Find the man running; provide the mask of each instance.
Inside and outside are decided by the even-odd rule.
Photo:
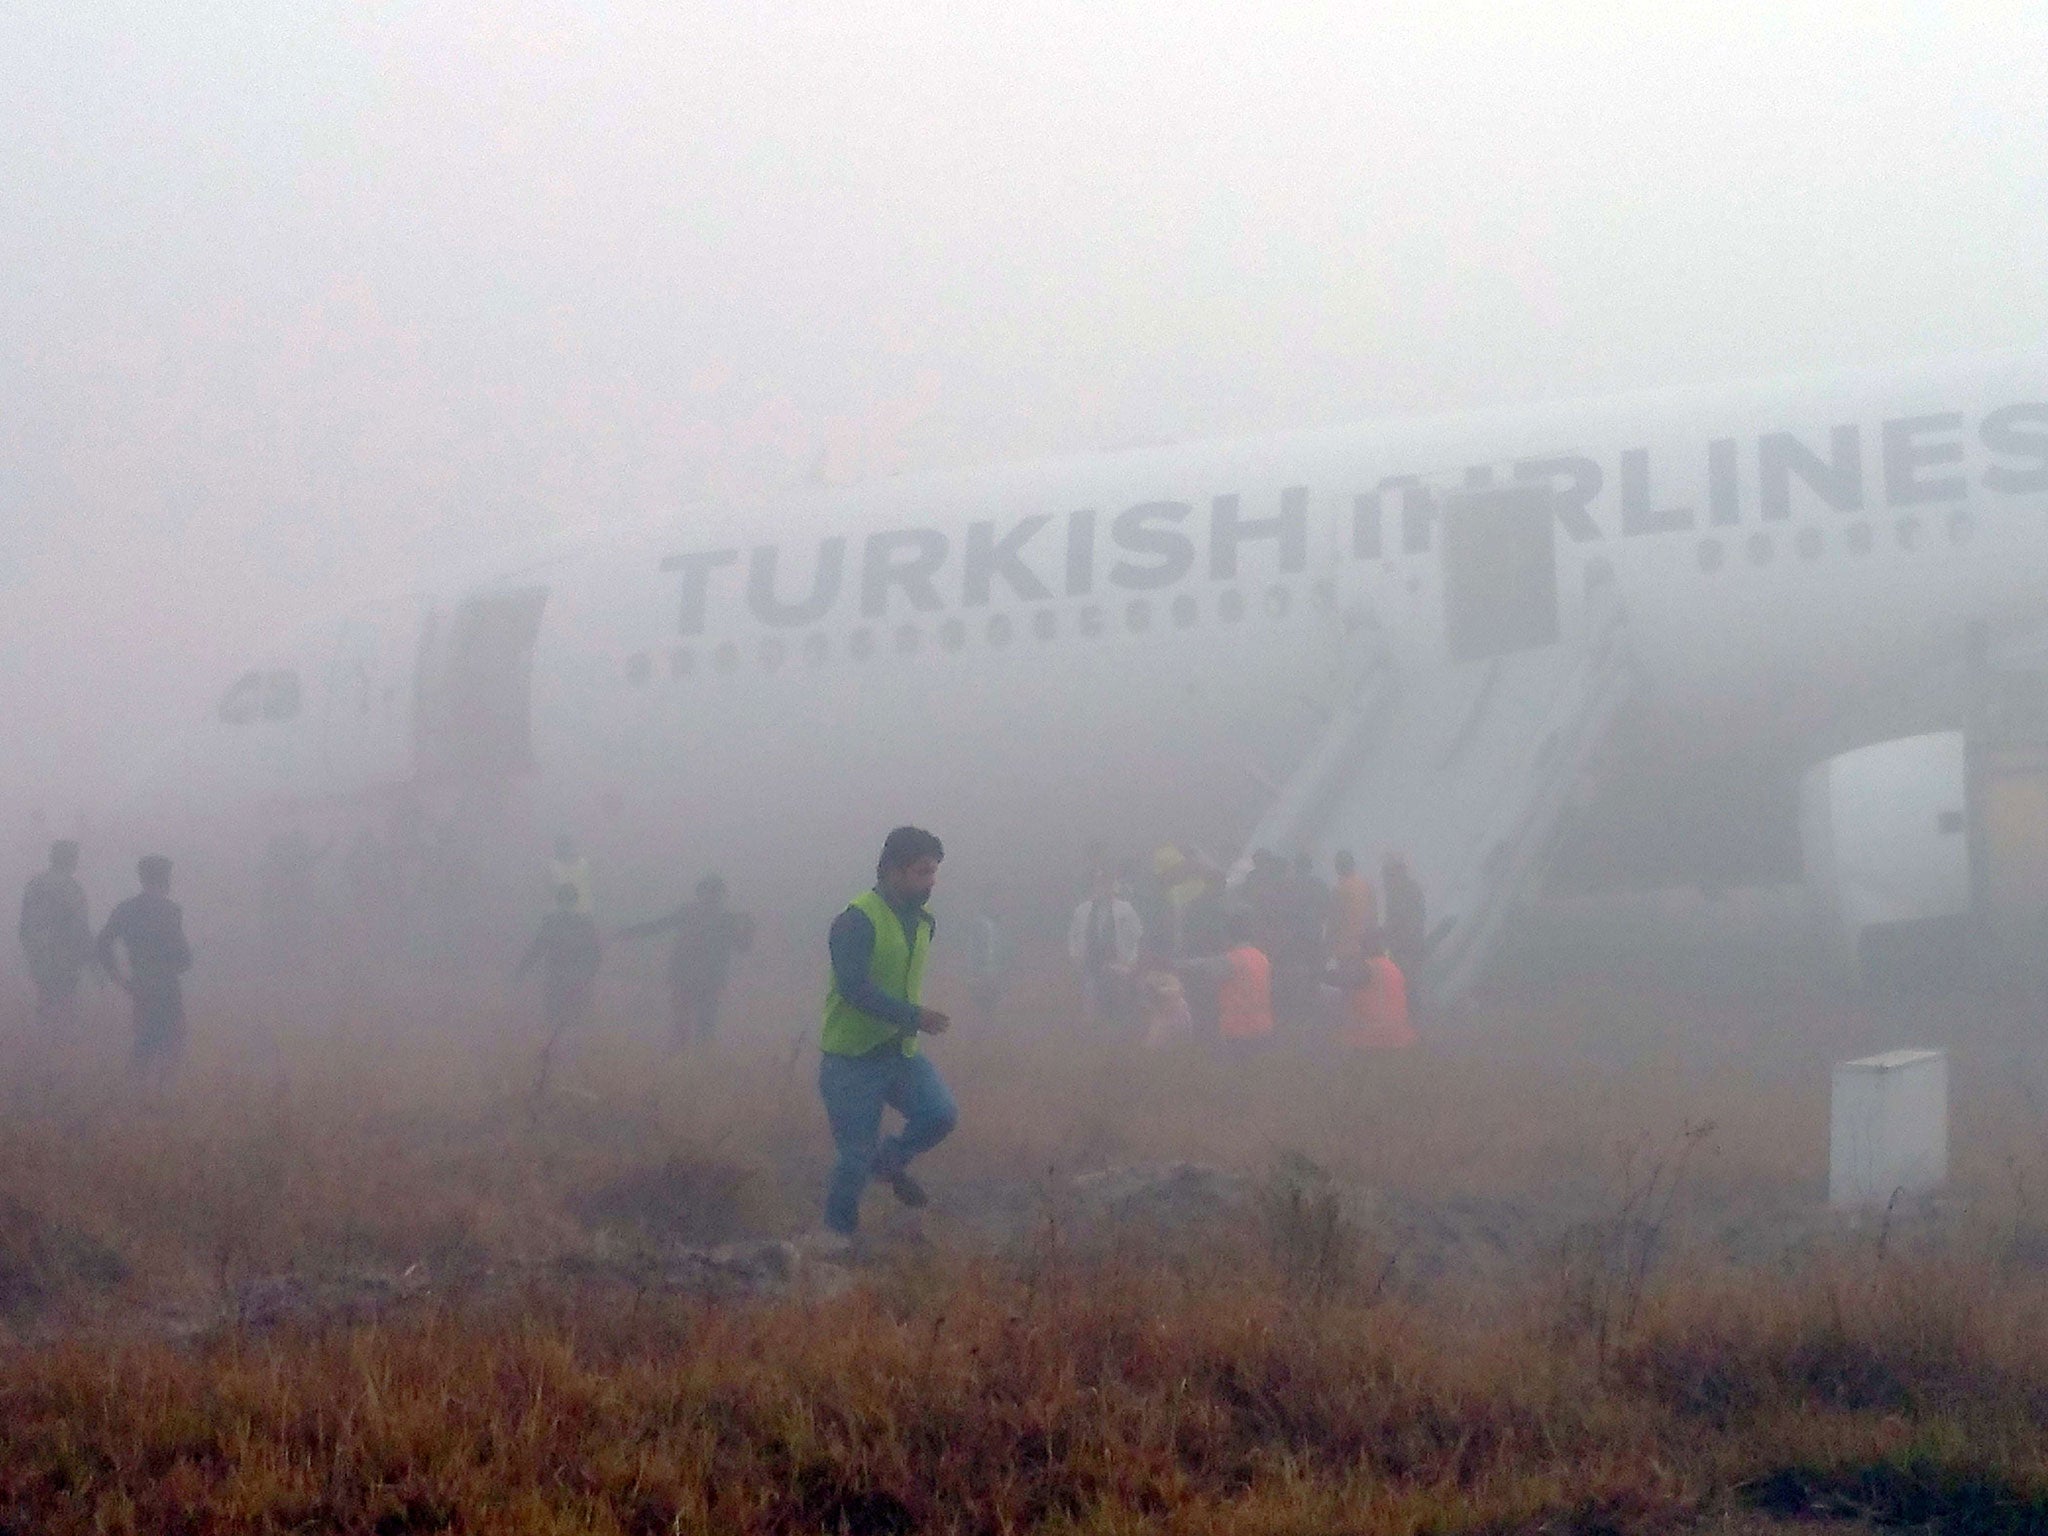
[[[160,1080],[168,1076],[182,1052],[185,1032],[181,977],[192,965],[192,955],[183,930],[181,908],[170,897],[172,862],[159,854],[142,858],[137,869],[143,890],[115,907],[99,937],[95,953],[101,967],[133,999],[135,1039],[133,1066],[139,1075]],[[117,963],[117,949],[126,951],[126,970]]]
[[[856,897],[830,926],[831,970],[823,1016],[819,1087],[838,1154],[825,1201],[824,1225],[835,1237],[850,1241],[858,1230],[860,1196],[871,1177],[886,1183],[904,1205],[922,1207],[928,1196],[908,1171],[909,1162],[950,1135],[958,1120],[954,1098],[919,1044],[919,1035],[942,1035],[951,1023],[946,1015],[920,1005],[922,981],[936,922],[926,909],[944,853],[939,838],[920,828],[905,826],[891,830],[883,846],[875,886]],[[897,1135],[880,1139],[883,1107],[895,1108],[905,1122]]]
[[[63,839],[52,846],[48,868],[32,878],[25,889],[18,933],[37,992],[37,1023],[47,1030],[67,1026],[76,1019],[80,976],[92,956],[94,944],[87,896],[76,875],[80,853],[78,842]]]

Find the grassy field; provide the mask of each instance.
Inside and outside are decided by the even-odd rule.
[[[1427,1049],[1390,1061],[1291,1052],[1235,1068],[1193,1051],[1155,1057],[1034,1023],[938,1046],[964,1111],[961,1132],[928,1161],[934,1207],[913,1223],[871,1195],[874,1258],[850,1271],[771,1242],[809,1229],[829,1153],[806,1055],[766,1028],[712,1055],[672,1056],[626,1020],[601,1021],[535,1092],[537,1039],[503,1020],[324,1009],[318,1028],[284,1028],[277,1004],[219,1009],[172,1090],[147,1099],[122,1082],[107,1041],[54,1052],[12,1042],[0,1093],[0,1530],[1569,1532],[1837,1530],[2048,1531],[2048,1138],[2035,1102],[2032,1015],[2009,1000],[1978,1000],[1936,1016],[1590,983],[1495,999],[1437,1027]],[[1944,1195],[1849,1224],[1824,1211],[1827,1060],[1905,1040],[1949,1044],[1956,1060],[1954,1179]]]

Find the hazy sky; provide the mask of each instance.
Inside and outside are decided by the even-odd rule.
[[[1328,6],[1264,17],[1249,5],[951,5],[124,4],[17,0],[0,10],[0,410],[0,710],[13,726],[0,792],[59,807],[98,785],[147,733],[206,708],[260,637],[434,559],[597,519],[655,517],[696,496],[766,497],[824,461],[835,478],[1002,457],[2039,343],[2048,314],[2048,6],[2034,4]]]

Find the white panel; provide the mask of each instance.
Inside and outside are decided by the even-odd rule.
[[[1947,1174],[1947,1060],[1944,1051],[1902,1050],[1839,1064],[1834,1068],[1830,1144],[1830,1203],[1840,1209],[1887,1205],[1896,1193],[1915,1193],[1939,1186]]]

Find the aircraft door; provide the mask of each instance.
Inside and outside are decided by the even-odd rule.
[[[421,647],[424,684],[416,724],[416,744],[423,773],[474,780],[499,780],[533,768],[532,723],[532,658],[549,592],[543,586],[474,594],[462,600],[449,616],[437,617]]]
[[[1447,651],[1453,662],[1481,660],[1555,644],[1561,637],[1552,495],[1545,486],[1525,485],[1508,488],[1466,490],[1445,498],[1441,522],[1443,598]]]
[[[405,598],[362,605],[344,616],[326,680],[322,719],[323,761],[332,791],[344,795],[407,780],[413,775],[413,738],[419,646],[428,604],[422,598]]]

